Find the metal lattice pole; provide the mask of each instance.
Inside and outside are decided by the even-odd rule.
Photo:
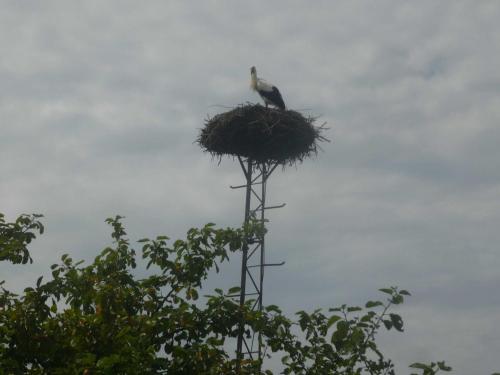
[[[244,305],[247,297],[254,297],[255,301],[252,305],[252,310],[262,311],[263,305],[264,273],[265,267],[283,265],[284,263],[265,264],[265,245],[264,234],[256,238],[246,238],[242,248],[242,260],[240,290],[239,300],[240,306]],[[256,162],[250,159],[244,160],[238,156],[239,162],[245,176],[246,184],[238,186],[230,186],[234,189],[246,188],[245,201],[245,212],[244,221],[246,225],[252,219],[260,220],[263,224],[266,220],[265,210],[284,207],[285,204],[274,206],[266,206],[266,188],[268,179],[279,163],[265,162]],[[249,326],[246,331],[244,318],[242,315],[239,325],[236,356],[237,360],[237,369],[239,373],[241,366],[241,361],[247,357],[252,360],[258,359],[262,364],[263,348],[260,334],[253,332]],[[261,185],[260,189],[256,189],[256,185]],[[253,260],[257,260],[255,264],[250,264]],[[250,331],[249,335],[245,332]]]

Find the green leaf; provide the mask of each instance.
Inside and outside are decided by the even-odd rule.
[[[410,292],[409,292],[406,290],[401,290],[399,293],[403,295],[410,296],[411,296]]]
[[[399,315],[390,313],[392,314],[389,314],[392,324],[397,331],[403,332],[403,322],[402,318]]]
[[[329,310],[327,311],[334,312],[338,312],[343,310],[340,308],[329,308]]]
[[[445,361],[439,361],[438,360],[437,365],[440,370],[448,372],[452,370],[452,368],[448,366],[446,366]]]
[[[349,324],[345,321],[342,320],[337,323],[337,329],[333,334],[331,340],[332,344],[333,342],[337,348],[339,348],[344,340],[347,336],[349,327]]]
[[[390,330],[392,327],[392,322],[389,320],[384,320],[382,321],[387,330]]]
[[[240,292],[241,290],[241,288],[239,287],[233,287],[228,290],[228,294],[235,294]]]
[[[353,312],[360,311],[363,309],[360,307],[348,307],[347,310],[347,312]]]
[[[395,295],[391,300],[392,303],[395,304],[400,304],[404,302],[404,297],[401,295]]]
[[[358,328],[355,328],[352,333],[351,338],[354,344],[357,345],[361,344],[364,340],[365,336],[362,330]]]
[[[268,312],[272,312],[281,313],[281,311],[277,305],[268,305],[270,306],[266,306],[265,309]]]
[[[416,362],[416,363],[411,364],[409,367],[411,368],[415,368],[425,370],[431,370],[431,367],[425,364]]]
[[[340,316],[332,315],[329,319],[327,323],[327,329],[328,329],[336,322],[341,319],[343,319]]]
[[[393,294],[393,290],[388,288],[382,288],[378,290],[384,293],[392,295]]]
[[[367,308],[371,308],[379,306],[383,306],[383,303],[380,301],[368,301],[365,306]]]

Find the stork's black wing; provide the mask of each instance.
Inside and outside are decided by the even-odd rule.
[[[283,110],[285,110],[285,104],[281,95],[277,87],[273,86],[272,87],[272,91],[258,90],[259,94],[263,97],[264,100],[273,105]]]

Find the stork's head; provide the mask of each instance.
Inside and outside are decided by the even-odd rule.
[[[257,88],[257,80],[256,69],[253,65],[250,70],[251,72],[251,78],[250,87],[254,90],[258,89]]]

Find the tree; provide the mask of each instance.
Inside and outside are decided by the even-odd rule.
[[[234,287],[227,293],[218,289],[203,302],[198,300],[200,289],[210,270],[219,271],[219,264],[229,259],[228,254],[239,250],[249,237],[262,235],[264,228],[255,222],[238,229],[219,229],[210,223],[200,229],[190,229],[185,240],[178,240],[170,244],[167,236],[140,240],[142,257],[151,273],[148,277],[138,278],[134,275],[137,259],[136,251],[131,246],[119,216],[106,221],[112,226],[113,245],[104,249],[89,266],[64,254],[60,263],[51,266],[52,278],[45,282],[41,276],[34,286],[26,288],[21,295],[12,294],[2,286],[0,293],[0,368],[7,374],[235,374],[236,357],[227,351],[226,341],[238,336],[238,324],[242,315],[247,324],[262,335],[265,344],[271,352],[282,353],[283,374],[394,374],[393,363],[379,351],[375,341],[377,330],[385,328],[403,332],[403,321],[399,315],[390,312],[393,305],[401,304],[409,293],[393,287],[379,290],[387,297],[384,301],[368,301],[364,307],[339,306],[328,311],[298,312],[296,320],[284,316],[277,305],[267,306],[263,312],[252,311],[250,300],[242,307],[226,295],[236,292]],[[0,214],[0,259],[17,264],[31,261],[27,246],[43,228],[38,215],[22,215],[13,223],[6,223]],[[416,363],[411,366],[425,375],[452,370],[442,362],[427,364]],[[241,374],[273,374],[268,370],[261,370],[258,361],[244,360]]]

